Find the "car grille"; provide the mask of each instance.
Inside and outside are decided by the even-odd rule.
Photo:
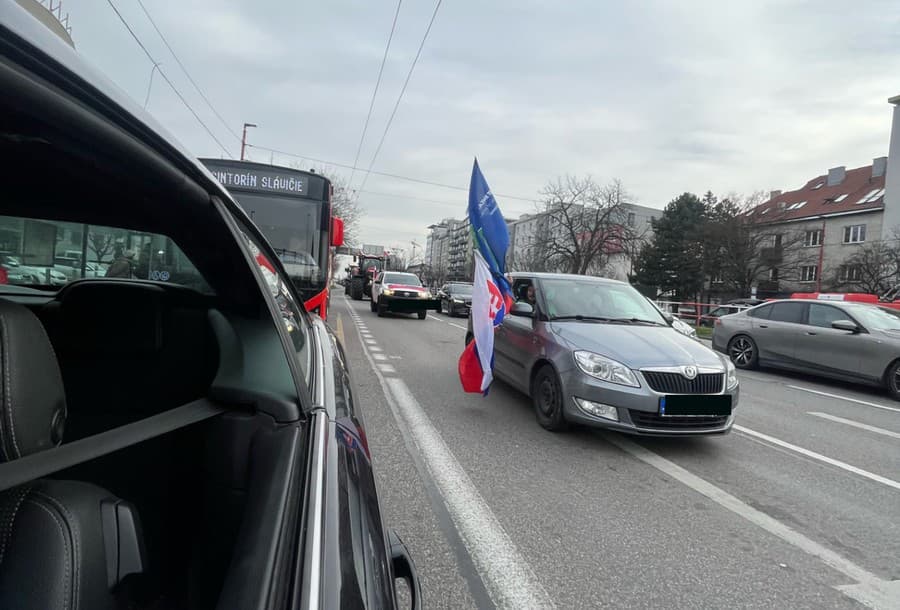
[[[679,373],[651,371],[641,371],[644,377],[651,388],[656,392],[678,394],[711,394],[718,393],[722,390],[724,381],[724,373],[700,373],[693,379],[689,379]]]
[[[399,292],[395,292],[396,296],[405,297],[414,297],[418,295],[418,293],[410,291],[397,291]]]
[[[629,410],[632,422],[636,426],[640,428],[667,429],[671,430],[706,429],[720,428],[726,424],[729,416],[662,416],[655,413],[633,410]]]

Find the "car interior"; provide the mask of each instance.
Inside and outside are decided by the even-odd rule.
[[[208,293],[163,282],[87,278],[56,287],[0,286],[0,608],[263,608],[287,598],[297,538],[292,528],[301,507],[305,392],[298,390],[273,316],[263,297],[260,281],[216,203],[198,183],[199,168],[174,166],[157,152],[172,146],[112,107],[103,117],[88,108],[92,90],[60,90],[48,84],[57,77],[18,49],[4,47],[0,67],[0,159],[5,173],[0,214],[7,217],[111,226],[166,236],[178,245],[209,287]]]

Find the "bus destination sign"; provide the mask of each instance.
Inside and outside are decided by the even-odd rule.
[[[257,192],[266,191],[293,195],[304,196],[308,195],[308,182],[305,176],[291,175],[282,174],[276,171],[270,171],[254,168],[245,169],[241,168],[228,169],[210,168],[210,170],[218,181],[226,188],[245,189]]]

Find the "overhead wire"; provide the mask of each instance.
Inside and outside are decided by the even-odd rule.
[[[131,27],[127,21],[115,5],[112,0],[107,0],[108,3],[132,37],[148,58],[165,81],[181,101],[207,133],[223,151],[227,155],[232,159],[233,156],[195,111],[168,77],[149,51]]]
[[[228,122],[224,119],[198,85],[180,59],[150,14],[141,0],[136,1],[156,32],[179,66],[187,78],[207,105],[223,125],[234,138],[239,141],[241,140],[240,136],[229,126]]]
[[[353,164],[354,168],[358,163],[359,158],[373,111],[375,102],[382,78],[384,69],[397,22],[402,3],[402,0],[398,1],[389,36],[379,70],[374,90],[371,99],[370,104],[358,146]],[[348,181],[348,187],[351,185],[355,174],[355,170],[353,170]]]
[[[420,56],[442,2],[442,0],[437,0],[432,15],[419,46],[397,99],[380,140],[361,184],[360,190],[364,189],[365,185],[372,170],[392,124],[399,106],[404,95]]]
[[[353,169],[360,170],[360,167],[317,158],[263,146],[247,143],[248,147],[286,156],[341,168],[353,170]],[[371,174],[415,183],[467,192],[470,188],[461,186],[448,184],[391,173],[371,170]],[[495,197],[507,199],[525,201],[531,203],[538,201],[535,197],[527,197],[508,195],[498,193],[494,193]]]

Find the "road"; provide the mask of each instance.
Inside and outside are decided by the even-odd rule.
[[[646,439],[588,429],[553,434],[537,426],[529,399],[497,381],[486,398],[462,393],[455,366],[463,345],[466,320],[433,313],[423,322],[411,316],[376,317],[367,301],[357,302],[338,297],[333,303],[330,322],[345,345],[372,450],[386,523],[407,542],[420,573],[428,608],[864,608],[900,608],[900,405],[878,391],[764,371],[741,373],[742,394],[735,431],[724,438]]]

